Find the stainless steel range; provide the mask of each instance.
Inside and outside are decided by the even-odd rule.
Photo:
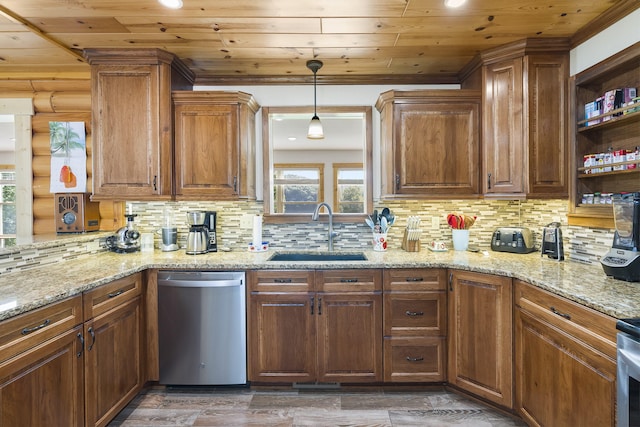
[[[624,319],[617,322],[617,329],[620,331],[617,336],[617,427],[640,427],[640,319]]]

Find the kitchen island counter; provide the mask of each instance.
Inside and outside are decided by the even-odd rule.
[[[244,251],[220,252],[198,255],[186,255],[183,250],[172,252],[141,252],[129,254],[106,252],[87,258],[59,262],[55,264],[21,271],[8,272],[0,275],[0,321],[63,299],[131,274],[148,269],[239,270],[264,269],[329,269],[352,268],[448,268],[500,275],[519,279],[563,297],[616,318],[640,317],[640,283],[631,283],[607,277],[600,266],[585,264],[568,260],[559,262],[540,256],[540,252],[528,254],[512,254],[491,251],[471,252],[448,251],[444,252],[407,252],[395,249],[384,252],[365,251],[367,261],[296,262],[268,261],[275,251],[252,253]]]

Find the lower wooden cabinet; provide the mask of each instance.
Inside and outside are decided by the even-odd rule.
[[[449,288],[448,383],[507,408],[513,408],[513,380],[512,281],[509,277],[455,270],[450,272]]]
[[[615,426],[616,374],[615,319],[576,304],[522,282],[516,281],[516,301],[517,307],[515,315],[516,335],[515,363],[516,367],[516,410],[530,426],[574,427],[579,426]]]
[[[51,339],[0,364],[0,424],[4,427],[20,427],[24,426],[39,427],[60,426],[79,427],[84,425],[83,370],[82,347],[82,328],[78,326]]]
[[[441,382],[446,380],[446,346],[447,318],[446,269],[385,269],[383,282],[384,318],[384,382]]]
[[[142,287],[141,274],[135,274],[94,289],[84,295],[85,307],[85,316],[94,315],[84,323],[85,349],[85,410],[86,426],[105,426],[142,388],[144,383],[143,366],[142,300],[141,291]]]
[[[82,297],[79,295],[0,322],[0,426],[84,426],[83,366]]]
[[[249,342],[249,380],[253,382],[272,383],[316,382],[345,383],[378,382],[382,380],[382,275],[381,270],[284,270],[280,271],[252,271],[248,272],[249,296],[248,332]]]

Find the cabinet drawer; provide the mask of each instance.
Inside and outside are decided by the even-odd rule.
[[[313,290],[313,270],[254,270],[248,272],[247,277],[248,288],[252,292],[308,292]]]
[[[90,291],[85,292],[83,296],[84,312],[84,319],[87,320],[96,317],[129,300],[141,294],[142,282],[141,277],[141,273],[137,273],[101,286]]]
[[[521,281],[517,280],[515,290],[515,301],[517,306],[524,310],[579,339],[614,359],[616,358],[616,319],[594,310]]]
[[[384,291],[415,291],[438,290],[442,290],[446,289],[446,269],[425,269],[418,268],[414,269],[384,269]]]
[[[4,321],[0,323],[0,361],[8,359],[33,347],[40,344],[49,339],[69,330],[82,323],[82,297],[78,295],[68,299],[34,310]]]
[[[446,336],[446,294],[443,290],[439,292],[401,292],[384,294],[384,336],[426,336]]]
[[[378,269],[346,269],[344,270],[316,270],[315,276],[316,280],[316,290],[322,292],[365,292],[382,291],[382,271]]]
[[[384,382],[444,382],[446,377],[445,364],[445,357],[446,339],[442,337],[431,337],[419,338],[384,338]]]

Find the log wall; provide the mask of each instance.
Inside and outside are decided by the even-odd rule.
[[[85,123],[87,154],[87,187],[89,192],[92,187],[91,114],[91,94],[90,80],[0,80],[0,96],[7,98],[32,98],[35,114],[32,119],[32,149],[33,195],[33,235],[55,234],[54,215],[54,196],[50,191],[50,154],[49,121],[72,121]],[[100,229],[107,231],[114,230],[123,225],[124,202],[100,202]]]

